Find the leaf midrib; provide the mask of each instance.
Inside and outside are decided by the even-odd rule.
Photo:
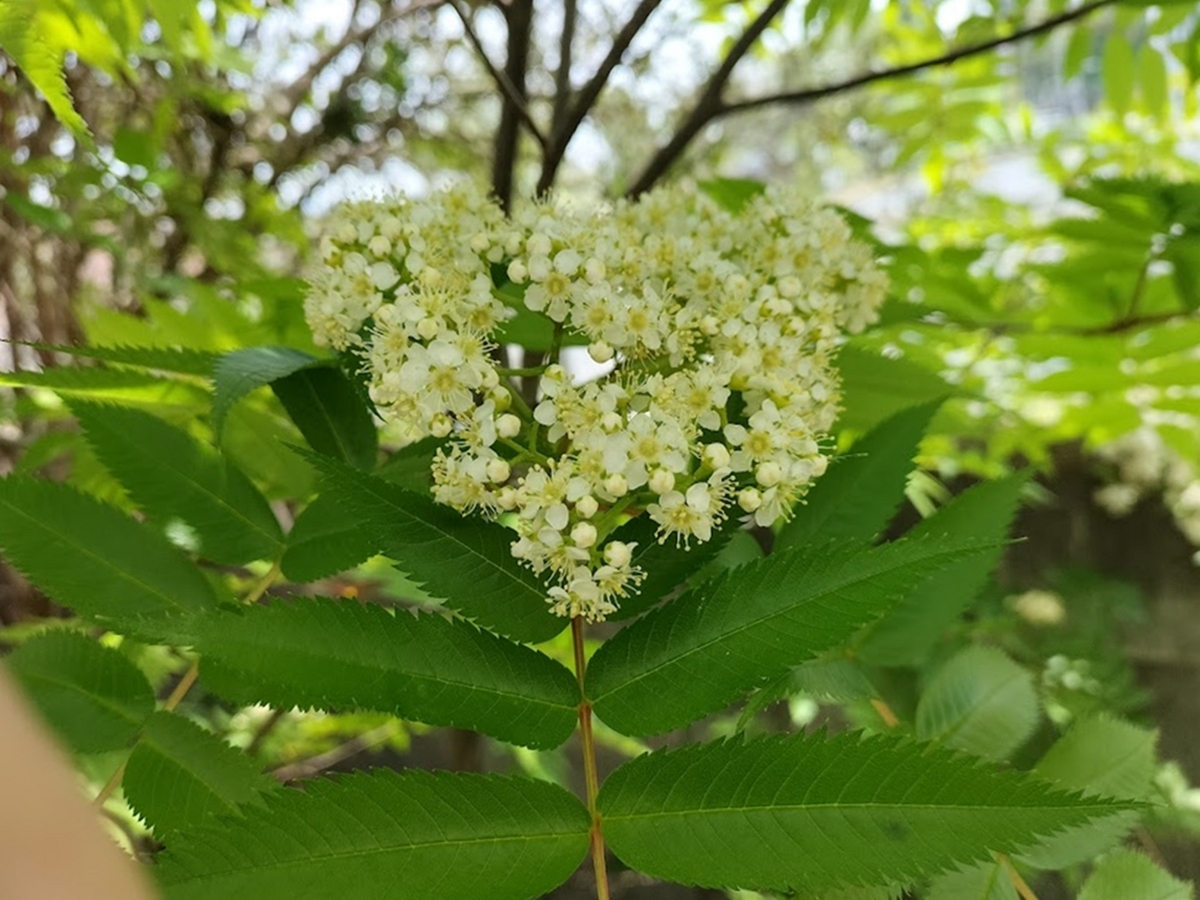
[[[324,421],[328,430],[333,437],[343,457],[348,464],[354,465],[354,458],[340,431],[335,426],[334,421],[329,414],[319,394],[312,385],[308,378],[302,379],[303,389],[312,396],[314,405]],[[301,369],[285,377],[290,377],[300,374],[307,369]]]
[[[748,621],[740,627],[722,632],[693,646],[680,654],[670,657],[636,674],[605,694],[591,696],[593,702],[598,703],[605,698],[614,696],[662,670],[675,665],[688,658],[730,638],[793,612],[799,607],[866,581],[909,566],[918,560],[903,557],[900,561],[891,563],[889,567],[856,577],[845,578],[834,585],[796,601],[784,609],[769,612]],[[923,562],[943,556],[962,553],[965,547],[939,550],[917,559]],[[849,569],[848,562],[855,556],[848,556],[847,561],[842,563],[842,571]]]
[[[65,689],[88,698],[100,706],[114,713],[126,722],[138,727],[145,720],[129,714],[128,710],[103,695],[92,693],[77,682],[69,681],[38,671],[31,671],[25,668],[20,674],[21,678],[31,681],[35,680],[47,685]]]
[[[111,563],[107,559],[92,552],[86,545],[75,542],[40,520],[13,506],[11,502],[0,496],[0,502],[37,527],[71,546],[113,572],[122,580],[129,582],[142,588],[153,596],[160,598],[181,612],[188,613],[192,611],[191,607],[183,604]]]
[[[705,814],[776,814],[782,812],[832,811],[851,810],[906,811],[910,810],[979,812],[1020,810],[1039,812],[1077,812],[1098,811],[1102,813],[1115,813],[1137,809],[1134,805],[1125,803],[1111,804],[1098,803],[1067,805],[961,805],[922,803],[909,803],[876,801],[871,802],[837,803],[797,803],[770,805],[703,807],[643,813],[615,814],[601,811],[604,822],[616,822],[694,817]]]

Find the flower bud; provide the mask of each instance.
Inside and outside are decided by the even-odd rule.
[[[627,493],[628,489],[628,483],[626,479],[622,474],[618,473],[610,476],[605,480],[604,485],[605,490],[612,496],[619,497]]]
[[[488,461],[486,468],[486,472],[489,479],[492,483],[502,483],[508,480],[511,474],[511,466],[507,461],[501,458],[494,458]]]
[[[443,438],[449,435],[453,428],[453,420],[445,413],[437,413],[430,422],[429,427],[430,432],[434,437]]]
[[[739,492],[737,496],[737,501],[740,508],[747,512],[755,512],[762,504],[762,497],[759,491],[753,487],[748,487]]]
[[[756,471],[756,480],[761,487],[769,488],[779,483],[782,478],[782,472],[778,464],[769,461],[761,464]]]
[[[519,417],[514,414],[506,413],[497,418],[496,423],[496,431],[498,436],[509,439],[515,438],[520,433],[521,427],[521,421]]]
[[[674,474],[661,468],[654,471],[649,478],[648,485],[652,491],[660,495],[670,492],[675,487],[675,478]]]
[[[604,559],[609,565],[622,570],[631,564],[633,545],[619,541],[610,541],[604,548]]]
[[[727,447],[721,443],[709,443],[704,449],[703,456],[703,460],[712,470],[718,470],[727,468],[730,464],[731,456]]]
[[[586,495],[578,499],[575,504],[575,509],[576,513],[586,519],[590,519],[598,510],[598,502],[592,495]]]
[[[600,364],[609,362],[614,357],[614,350],[611,345],[603,341],[598,341],[588,345],[588,353],[594,361]]]
[[[571,539],[576,546],[585,549],[589,548],[595,544],[598,534],[596,527],[589,522],[578,522],[571,531]]]

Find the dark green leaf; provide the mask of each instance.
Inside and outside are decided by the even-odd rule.
[[[353,384],[339,369],[328,367],[310,367],[273,381],[271,386],[291,418],[314,450],[365,470],[375,468],[377,449],[377,433],[371,412],[364,404]]]
[[[235,404],[247,394],[256,389],[308,367],[330,365],[329,361],[321,360],[301,351],[285,347],[252,347],[229,352],[217,361],[213,373],[215,396],[212,413],[213,431],[220,438],[226,417]]]
[[[136,504],[163,524],[180,519],[195,530],[200,556],[223,564],[239,564],[258,559],[276,559],[283,548],[283,533],[266,500],[244,473],[216,451],[152,414],[129,408],[75,401],[71,405],[99,459],[127,490]]]
[[[517,744],[539,748],[556,747],[570,736],[576,721],[579,693],[571,672],[542,653],[482,631],[462,620],[450,621],[436,614],[413,615],[349,601],[307,600],[197,618],[195,625],[206,685],[239,703],[261,702],[284,708],[295,706],[340,710],[366,709],[389,712],[408,719],[475,730]]]
[[[735,740],[644,755],[618,769],[604,784],[598,802],[609,847],[628,866],[660,878],[713,887],[811,891],[827,887],[929,877],[957,865],[987,860],[991,852],[1010,852],[1054,831],[1134,805],[1061,792],[1017,772],[988,771],[968,757],[912,743],[890,735],[820,734],[771,737],[749,742]]]
[[[152,827],[160,839],[174,832],[192,829],[211,822],[218,815],[237,815],[240,808],[278,786],[261,773],[251,759],[186,718],[167,712],[158,712],[147,721],[140,740],[129,757],[122,783],[124,794],[131,807]]]
[[[138,623],[139,633],[152,634],[155,619],[170,614],[189,614],[216,605],[214,589],[199,570],[159,533],[114,509],[67,486],[43,480],[12,476],[0,480],[0,547],[7,559],[54,599],[81,614],[118,627],[123,623]]]
[[[153,712],[155,703],[153,690],[140,670],[117,650],[107,648],[79,633],[59,630],[45,633],[27,641],[5,659],[7,667],[52,729],[73,751],[84,753],[108,751],[128,746],[146,718]]]
[[[865,549],[857,544],[802,548],[768,557],[760,563],[745,566],[687,593],[625,628],[598,650],[589,665],[587,691],[598,715],[612,728],[630,736],[662,733],[719,710],[749,690],[843,641],[936,570],[981,551],[986,546],[977,542],[921,540]]]
[[[783,549],[807,543],[847,538],[870,542],[891,520],[904,497],[906,478],[913,468],[918,446],[933,416],[941,404],[940,400],[901,411],[887,419],[854,444],[849,453],[834,459],[827,472],[817,481],[795,513],[795,517],[780,530],[775,548]]]
[[[377,547],[426,590],[484,626],[521,641],[538,642],[554,636],[566,626],[567,620],[549,613],[544,585],[511,556],[510,545],[516,534],[499,524],[465,516],[428,498],[324,457],[309,455],[314,465],[323,472],[323,488],[360,522]]]
[[[282,559],[282,572],[289,580],[300,583],[312,582],[352,569],[377,553],[378,549],[369,532],[362,528],[355,517],[330,494],[321,494],[297,517],[288,538],[288,545]]]
[[[167,900],[215,900],[219,898],[254,898],[258,900],[325,900],[336,896],[360,900],[424,900],[477,897],[492,900],[529,900],[554,889],[572,873],[587,853],[590,821],[586,809],[569,792],[548,783],[472,774],[381,771],[307,783],[303,791],[285,790],[267,799],[265,811],[251,808],[240,821],[183,835],[160,859],[159,874]]]

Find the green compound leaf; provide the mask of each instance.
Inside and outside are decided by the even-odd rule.
[[[8,560],[54,599],[79,614],[120,630],[122,623],[135,625],[138,634],[154,636],[155,621],[172,614],[188,615],[217,604],[215,592],[201,571],[157,531],[66,485],[39,479],[12,476],[0,480],[0,549]]]
[[[329,366],[304,368],[271,383],[273,390],[311,447],[318,452],[365,470],[373,469],[376,462],[378,436],[372,415],[355,387],[341,370]]]
[[[1040,713],[1037,695],[1029,673],[1002,652],[991,647],[973,646],[959,652],[941,667],[922,694],[916,710],[916,735],[921,740],[937,741],[972,754],[999,761],[1004,759],[1028,739],[1037,725]]]
[[[222,434],[225,421],[231,409],[250,392],[303,369],[315,366],[329,366],[330,362],[292,348],[264,346],[240,349],[225,354],[218,359],[213,370],[213,380],[215,392],[212,414],[213,430],[219,440]]]
[[[261,773],[250,758],[184,717],[166,712],[157,712],[147,721],[139,742],[129,757],[122,783],[124,794],[131,807],[152,827],[160,839],[167,839],[171,833],[195,828],[211,822],[217,815],[236,815],[242,807],[279,786]]]
[[[628,866],[656,877],[710,887],[813,891],[841,885],[927,878],[958,865],[988,860],[990,852],[1009,852],[1055,831],[1134,804],[1064,793],[1020,773],[988,770],[973,759],[892,736],[818,735],[775,736],[750,742],[734,740],[644,755],[621,767],[604,783],[598,802],[609,847]]]
[[[216,353],[194,349],[121,345],[111,346],[74,346],[45,344],[34,342],[20,342],[39,350],[104,361],[114,364],[194,376],[210,377],[218,357]]]
[[[63,71],[63,54],[49,45],[39,31],[37,13],[38,5],[28,0],[9,0],[0,5],[0,50],[9,55],[32,85],[42,94],[50,108],[59,121],[78,135],[86,137],[90,135],[87,125],[73,106]]]
[[[1078,900],[1194,900],[1195,894],[1192,886],[1175,878],[1159,867],[1146,856],[1132,851],[1120,850],[1104,858],[1096,867],[1078,895]]]
[[[197,618],[194,625],[206,685],[218,693],[242,703],[264,702],[283,709],[294,706],[344,710],[363,709],[382,711],[434,725],[449,725],[475,730],[512,743],[542,749],[557,747],[569,737],[576,723],[579,691],[571,672],[544,654],[481,630],[462,620],[450,621],[436,614],[391,613],[380,607],[326,599],[248,608],[240,614],[222,613]]]
[[[159,878],[166,900],[213,900],[244,897],[259,900],[326,900],[335,896],[363,900],[428,900],[442,898],[493,900],[531,900],[557,887],[575,870],[588,851],[590,819],[584,806],[570,793],[549,783],[474,774],[381,771],[307,783],[303,791],[286,789],[267,799],[265,809],[248,808],[242,820],[184,834],[159,858]]]
[[[83,753],[97,753],[127,747],[145,720],[154,711],[155,699],[152,688],[140,670],[117,650],[104,647],[80,633],[59,630],[49,632],[30,639],[5,658],[5,664],[51,728],[72,751]]]
[[[904,498],[906,478],[914,466],[913,459],[928,425],[941,404],[940,400],[901,411],[890,417],[854,444],[849,452],[833,460],[828,471],[815,484],[795,511],[795,517],[782,528],[776,539],[776,551],[812,542],[848,538],[869,542],[889,523]]]
[[[867,430],[901,410],[943,399],[954,389],[932,372],[906,359],[891,359],[880,355],[875,351],[850,344],[841,349],[837,363],[843,384],[843,412],[838,424],[838,429]]]
[[[1011,879],[998,862],[991,862],[940,876],[930,884],[927,900],[1019,900],[1019,895]]]
[[[597,651],[589,666],[587,692],[598,715],[612,728],[631,736],[663,733],[721,709],[749,690],[843,641],[939,568],[982,551],[988,544],[949,540],[902,541],[869,550],[857,544],[795,549],[739,568],[648,614],[613,637]]]
[[[1157,766],[1156,733],[1117,719],[1100,716],[1078,722],[1052,746],[1034,768],[1034,774],[1059,787],[1103,794],[1129,800],[1149,799]],[[1019,859],[1035,868],[1060,869],[1092,858],[1116,845],[1137,824],[1138,814],[1131,812],[1121,812],[1100,820],[1067,830],[1022,853]]]
[[[288,546],[282,558],[282,572],[289,580],[299,583],[313,582],[354,568],[376,554],[378,549],[370,534],[360,526],[356,518],[330,494],[326,493],[317,496],[297,517],[287,538]]]
[[[992,550],[958,562],[938,572],[918,586],[868,629],[858,649],[859,657],[867,664],[885,666],[919,665],[924,662],[936,643],[973,601],[997,564],[1002,551],[1001,543],[1008,534],[1029,476],[1023,473],[1005,478],[977,484],[953,499],[935,514],[912,529],[908,537],[947,535],[995,542]]]
[[[154,415],[130,408],[77,401],[70,404],[99,459],[122,484],[137,505],[163,523],[181,519],[196,532],[199,556],[224,564],[239,564],[258,559],[277,559],[283,548],[283,533],[266,500],[244,473],[216,451]]]
[[[510,547],[516,533],[498,524],[464,516],[421,495],[313,453],[306,456],[323,475],[323,490],[336,498],[350,515],[358,520],[381,552],[432,595],[486,627],[520,641],[539,642],[551,638],[565,628],[568,620],[551,614],[546,602],[547,590],[537,577],[512,558]]]

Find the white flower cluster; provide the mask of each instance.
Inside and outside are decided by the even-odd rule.
[[[1144,425],[1113,442],[1103,445],[1096,451],[1100,459],[1114,467],[1119,479],[1097,490],[1094,495],[1096,502],[1114,516],[1127,515],[1144,496],[1160,492],[1180,529],[1192,544],[1200,546],[1200,479],[1195,468],[1167,446],[1157,429]],[[1195,558],[1200,562],[1200,552]]]
[[[782,191],[768,190],[734,215],[703,195],[678,188],[657,190],[636,201],[588,214],[560,205],[528,203],[506,218],[493,202],[468,187],[458,187],[424,200],[344,207],[321,246],[322,267],[312,277],[306,313],[317,343],[358,354],[370,378],[370,395],[384,418],[401,423],[413,434],[448,438],[434,465],[434,498],[459,510],[504,518],[517,528],[512,554],[554,581],[548,598],[557,614],[602,620],[636,587],[643,574],[632,563],[634,547],[609,537],[629,516],[645,514],[658,524],[659,540],[706,541],[735,507],[767,526],[785,516],[827,464],[818,443],[838,414],[839,384],[831,362],[843,331],[856,332],[873,322],[887,285],[867,246],[854,240],[842,217]],[[531,323],[552,336],[538,365],[515,370],[507,366],[508,344]],[[558,359],[562,343],[581,343],[608,374],[581,384]]]

